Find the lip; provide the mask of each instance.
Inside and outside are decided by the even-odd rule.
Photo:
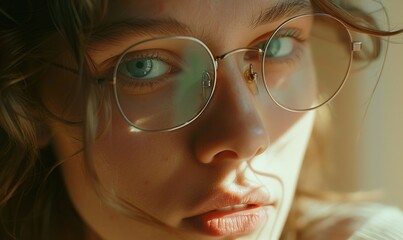
[[[185,222],[189,223],[192,227],[202,234],[212,236],[235,236],[244,235],[252,232],[258,228],[263,223],[267,221],[268,217],[268,208],[275,205],[274,199],[270,198],[269,194],[260,188],[229,191],[217,190],[208,195],[197,210],[195,215],[185,219]],[[232,206],[238,206],[232,209],[227,208]],[[241,207],[238,205],[244,205]]]

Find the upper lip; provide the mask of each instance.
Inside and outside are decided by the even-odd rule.
[[[207,196],[197,208],[196,212],[201,214],[213,211],[222,208],[242,204],[246,204],[250,205],[261,206],[274,205],[275,201],[265,189],[261,187],[255,187],[257,188],[237,189],[232,191],[221,189],[214,190],[209,194]]]

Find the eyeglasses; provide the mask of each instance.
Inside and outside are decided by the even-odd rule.
[[[215,58],[211,50],[201,41],[193,37],[177,36],[159,37],[135,43],[125,50],[119,58],[113,73],[113,85],[115,97],[119,111],[128,124],[140,131],[168,131],[177,129],[187,125],[201,115],[208,105],[219,82],[217,78],[218,62],[231,58],[231,63],[235,64],[252,94],[268,94],[277,105],[289,111],[298,112],[312,110],[325,104],[335,97],[344,84],[350,70],[353,58],[353,52],[361,50],[362,43],[353,41],[350,32],[342,22],[330,15],[319,13],[296,16],[286,21],[272,31],[267,31],[253,47],[236,49]]]

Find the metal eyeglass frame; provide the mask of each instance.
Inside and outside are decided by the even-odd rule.
[[[271,35],[266,42],[263,48],[238,48],[230,51],[219,56],[214,57],[214,56],[208,46],[200,40],[196,38],[187,36],[169,36],[153,38],[138,42],[129,46],[126,50],[122,52],[117,62],[120,63],[125,55],[133,46],[156,40],[167,40],[171,39],[188,40],[195,42],[204,48],[209,55],[214,67],[214,79],[201,83],[209,85],[213,82],[211,93],[204,105],[194,117],[179,125],[173,127],[153,130],[141,128],[128,119],[123,110],[119,100],[117,86],[117,73],[119,65],[120,64],[116,64],[113,74],[113,83],[114,95],[117,106],[121,115],[129,125],[139,131],[148,132],[164,132],[177,130],[190,124],[202,114],[209,104],[215,91],[217,79],[218,62],[225,59],[230,55],[241,52],[248,52],[252,51],[257,52],[261,57],[265,54],[268,46],[271,42],[274,36],[281,30],[283,26],[290,22],[300,18],[311,16],[311,17],[320,16],[328,17],[336,21],[343,26],[348,34],[351,45],[351,49],[349,63],[346,73],[343,80],[332,96],[324,102],[317,106],[305,109],[296,109],[288,108],[279,103],[272,95],[266,83],[264,73],[262,76],[266,91],[277,106],[281,107],[281,108],[291,112],[303,112],[312,110],[321,107],[330,101],[338,94],[345,84],[351,69],[353,58],[353,52],[360,51],[362,47],[362,42],[358,41],[353,41],[353,39],[349,29],[343,22],[329,14],[321,13],[314,13],[310,14],[304,14],[292,17],[280,24]],[[249,67],[244,73],[244,77],[248,83],[255,82],[257,81],[258,74],[254,71],[251,63]],[[263,57],[261,68],[263,72],[265,62],[265,58]]]

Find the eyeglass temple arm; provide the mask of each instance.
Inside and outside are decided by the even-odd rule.
[[[78,70],[61,64],[54,62],[49,63],[53,66],[57,67],[72,73],[78,75],[80,74]],[[96,79],[97,83],[101,84],[101,83],[105,82],[106,78],[105,77],[101,77]]]

